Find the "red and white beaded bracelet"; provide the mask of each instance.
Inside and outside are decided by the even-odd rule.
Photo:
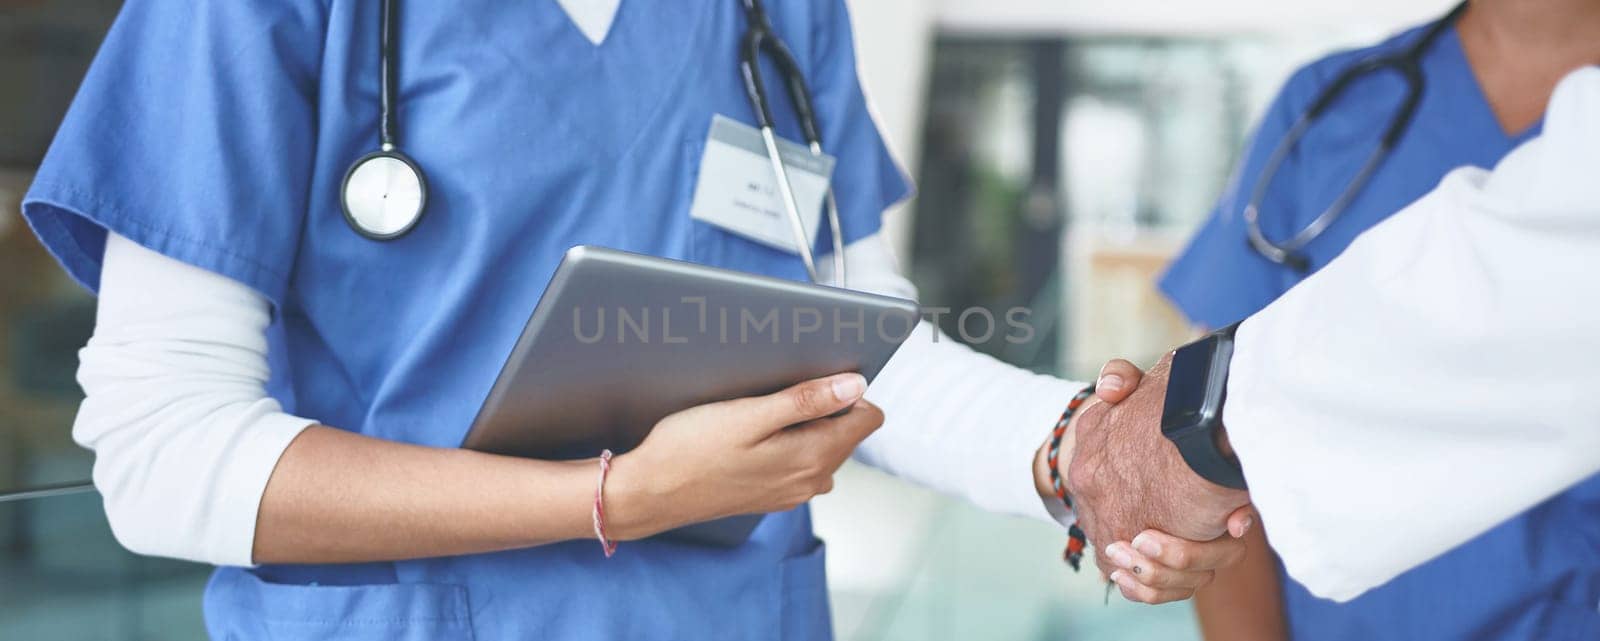
[[[1068,528],[1069,539],[1063,555],[1064,560],[1076,571],[1080,569],[1083,552],[1086,546],[1086,536],[1077,523],[1077,515],[1059,470],[1059,457],[1061,445],[1075,412],[1094,394],[1094,386],[1091,385],[1078,392],[1069,402],[1053,430],[1047,453],[1047,459],[1053,489],[1056,495],[1073,515]]]

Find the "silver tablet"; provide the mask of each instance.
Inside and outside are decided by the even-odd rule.
[[[464,441],[464,448],[541,459],[591,458],[607,447],[620,454],[638,445],[657,421],[672,413],[704,403],[773,392],[803,380],[853,370],[872,380],[920,319],[916,305],[910,301],[756,275],[592,246],[579,246],[567,251]],[[701,533],[707,542],[738,543],[753,528],[758,516],[743,527]]]

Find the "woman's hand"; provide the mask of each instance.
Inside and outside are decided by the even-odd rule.
[[[858,444],[883,423],[881,410],[861,399],[867,384],[861,374],[847,373],[804,382],[770,395],[707,404],[681,411],[660,421],[640,446],[615,460],[604,490],[610,534],[619,541],[641,538],[685,525],[732,515],[789,510],[832,489],[834,472],[847,460]]]
[[[1242,538],[1254,523],[1253,510],[1248,504],[1232,514],[1228,521],[1229,535],[1206,542],[1197,542],[1179,538],[1156,530],[1144,530],[1130,542],[1115,542],[1101,549],[1110,565],[1115,567],[1108,579],[1116,585],[1123,596],[1132,601],[1155,604],[1192,598],[1198,589],[1210,583],[1215,577],[1215,571],[1236,565],[1244,559],[1247,546]]]
[[[1130,541],[1117,541],[1099,548],[1104,560],[1100,566],[1112,568],[1108,580],[1116,584],[1123,597],[1133,601],[1155,604],[1191,598],[1198,589],[1210,583],[1215,578],[1215,571],[1235,565],[1244,559],[1247,547],[1243,538],[1255,521],[1253,507],[1246,505],[1233,512],[1227,520],[1228,535],[1209,541],[1199,542],[1181,538],[1154,529],[1142,531]],[[1139,386],[1143,372],[1129,361],[1118,359],[1109,362],[1103,367],[1097,383],[1097,395],[1100,400],[1113,404],[1124,400]]]

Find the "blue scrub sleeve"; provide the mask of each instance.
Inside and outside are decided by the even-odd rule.
[[[1247,147],[1245,155],[1208,218],[1158,281],[1159,290],[1195,325],[1210,328],[1223,327],[1240,320],[1268,305],[1289,288],[1292,278],[1287,268],[1273,263],[1249,246],[1243,213],[1269,156],[1321,87],[1316,65],[1301,69],[1292,76],[1269,107]],[[1295,231],[1288,228],[1304,217],[1296,209],[1301,201],[1293,196],[1298,189],[1300,154],[1298,149],[1285,159],[1262,203],[1262,226],[1270,238],[1286,238]]]
[[[155,251],[242,282],[278,304],[283,300],[307,204],[315,133],[314,98],[326,20],[325,9],[317,0],[198,0],[191,2],[129,0],[112,26],[54,140],[23,203],[23,214],[45,245],[79,283],[97,291],[108,229]]]
[[[839,208],[844,239],[847,244],[877,233],[881,227],[883,210],[910,196],[912,184],[889,150],[860,83],[851,22],[844,0],[832,0],[820,4],[813,20],[811,88],[825,150],[838,159],[831,180]]]

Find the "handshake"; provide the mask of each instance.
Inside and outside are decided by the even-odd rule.
[[[1096,387],[1096,396],[1076,412],[1061,446],[1058,473],[1065,483],[1080,527],[1096,550],[1095,559],[1103,575],[1117,585],[1125,598],[1146,603],[1160,603],[1188,598],[1212,580],[1215,571],[1235,564],[1244,557],[1243,537],[1255,520],[1248,493],[1208,481],[1195,473],[1174,444],[1162,435],[1161,424],[1172,359],[1170,353],[1145,374],[1126,360],[1113,360],[1103,368]],[[1057,501],[1050,484],[1045,444],[1035,462],[1035,479],[1047,501]],[[1224,454],[1231,455],[1223,433],[1216,444]]]

